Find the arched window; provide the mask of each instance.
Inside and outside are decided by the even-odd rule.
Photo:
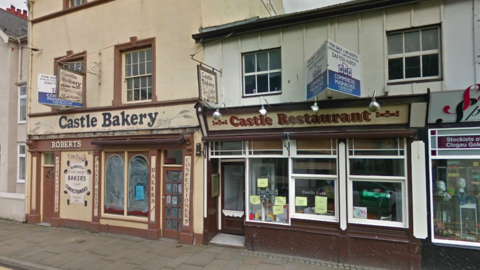
[[[148,213],[148,206],[149,174],[149,166],[146,158],[142,155],[138,155],[133,157],[130,161],[128,171],[128,215],[142,216],[146,216]]]
[[[104,205],[106,213],[120,214],[124,215],[124,162],[123,158],[118,155],[111,155],[108,159],[105,168],[105,201]]]

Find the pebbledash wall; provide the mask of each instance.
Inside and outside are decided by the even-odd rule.
[[[36,50],[32,50],[29,92],[28,150],[26,206],[28,223],[49,223],[53,226],[65,226],[135,235],[152,239],[166,237],[179,239],[181,243],[196,244],[203,243],[203,228],[201,203],[203,194],[203,155],[194,155],[194,144],[201,142],[194,106],[199,97],[196,62],[190,56],[196,52],[195,58],[202,60],[202,50],[190,37],[198,28],[256,16],[264,17],[283,12],[283,7],[272,8],[273,3],[282,4],[279,0],[269,1],[250,0],[246,3],[209,0],[164,2],[155,0],[135,2],[127,0],[107,0],[71,1],[44,0],[29,2],[31,21],[30,43]],[[78,80],[82,90],[77,96],[75,107],[70,103],[57,104],[55,75],[62,74],[66,71],[83,78]],[[222,12],[215,16],[201,16],[205,13],[211,14],[217,8]]]

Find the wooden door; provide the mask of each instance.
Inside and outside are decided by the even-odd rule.
[[[55,178],[54,167],[48,167],[44,166],[43,169],[43,222],[51,222],[51,218],[53,217],[54,197],[54,180]]]
[[[174,238],[178,239],[182,228],[183,192],[183,175],[182,168],[164,168],[164,179],[165,179],[163,187],[163,227],[163,236],[169,238]]]
[[[222,232],[227,233],[244,235],[245,205],[244,199],[245,197],[244,181],[245,183],[245,164],[240,162],[238,163],[222,163],[222,213],[221,217],[222,221]]]

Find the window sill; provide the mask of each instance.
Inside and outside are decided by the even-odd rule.
[[[443,81],[443,78],[441,77],[436,77],[430,79],[422,78],[406,80],[396,81],[388,81],[387,84],[389,86],[399,85],[417,83],[415,84],[421,83],[438,82]]]
[[[282,93],[281,89],[280,91],[270,92],[260,93],[252,94],[248,94],[248,95],[244,94],[243,93],[242,98],[252,98],[264,96],[279,95],[283,94]]]
[[[24,180],[19,179],[15,182],[18,184],[25,184],[26,181]]]

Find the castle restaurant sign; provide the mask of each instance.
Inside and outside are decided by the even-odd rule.
[[[226,112],[220,120],[214,120],[211,114],[207,116],[207,121],[210,131],[230,130],[251,129],[293,128],[314,127],[368,125],[380,125],[403,124],[408,123],[408,105],[394,105],[390,106],[382,106],[381,110],[373,113],[364,107],[360,108],[340,108],[324,110],[319,110],[316,114],[309,110],[303,111],[273,112],[269,113],[265,116],[258,114],[249,114],[227,115]]]

